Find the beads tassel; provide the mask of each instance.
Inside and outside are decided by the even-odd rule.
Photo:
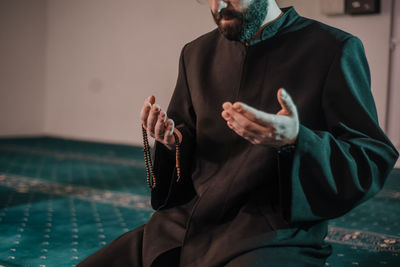
[[[146,171],[146,181],[149,188],[154,189],[156,188],[156,179],[153,167],[151,156],[150,146],[148,141],[147,132],[142,125],[143,143],[143,148],[144,156]],[[175,156],[176,166],[175,164],[176,170],[177,180],[176,180],[178,183],[181,177],[180,160],[180,148],[179,139],[176,133],[174,131],[173,133],[175,140]]]

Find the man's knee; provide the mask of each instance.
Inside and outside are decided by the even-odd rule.
[[[77,265],[77,267],[90,267],[94,266],[98,267],[105,266],[103,267],[122,266],[142,266],[142,247],[143,239],[144,225],[143,225],[123,234],[109,244],[104,247],[93,254]]]

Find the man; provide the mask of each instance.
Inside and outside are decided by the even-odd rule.
[[[323,241],[327,233],[327,220],[342,215],[378,192],[396,161],[398,154],[379,126],[370,87],[370,76],[362,44],[356,37],[318,22],[300,17],[293,8],[280,10],[274,0],[208,0],[214,18],[219,28],[204,35],[185,46],[181,54],[178,81],[167,112],[157,105],[153,96],[146,99],[141,112],[143,127],[155,140],[154,182],[152,192],[152,207],[157,210],[146,225],[125,234],[83,262],[80,266],[253,266],[323,266],[332,249]],[[176,143],[178,143],[180,170],[176,168]]]

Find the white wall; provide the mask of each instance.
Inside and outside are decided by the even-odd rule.
[[[390,24],[391,14],[390,10],[391,4],[391,0],[385,0],[381,1],[382,5],[381,14],[375,15],[349,16],[351,15],[331,16],[327,16],[320,13],[320,0],[278,0],[280,7],[294,5],[298,13],[303,16],[318,20],[351,33],[360,38],[364,45],[366,51],[366,55],[370,65],[371,72],[372,88],[378,112],[379,120],[381,127],[385,128],[388,84],[389,48]]]
[[[141,144],[141,135],[138,114],[145,97],[154,93],[163,107],[167,107],[176,79],[179,53],[184,44],[215,27],[207,4],[200,4],[192,0],[15,0],[0,0],[0,134],[34,134],[43,133],[59,136],[122,143]],[[382,1],[383,9],[381,15],[326,17],[320,14],[319,0],[279,0],[281,6],[294,5],[301,15],[317,19],[357,35],[364,43],[371,68],[373,91],[378,109],[381,125],[384,126],[387,88],[389,22],[389,0]]]
[[[400,1],[395,1],[393,11],[394,15],[393,26],[393,39],[391,69],[390,89],[391,88],[389,103],[390,103],[389,109],[388,120],[388,135],[398,150],[400,152],[400,121],[399,117],[400,113],[400,103],[399,105],[400,97]],[[400,159],[397,163],[396,167],[400,168]]]
[[[46,12],[45,8],[46,4],[46,0],[1,0],[0,3],[0,136],[17,135],[33,135],[42,133],[44,125],[44,67],[45,36],[46,26],[45,22]]]
[[[49,134],[77,138],[100,140],[123,143],[141,143],[141,132],[139,114],[144,99],[151,94],[155,95],[162,106],[166,108],[175,85],[177,75],[179,54],[183,45],[200,35],[215,28],[207,5],[202,5],[193,0],[69,0],[50,0],[48,4],[48,28],[46,74],[46,107],[45,132]]]

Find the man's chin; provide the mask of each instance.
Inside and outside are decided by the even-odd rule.
[[[226,38],[231,41],[239,41],[240,39],[240,38],[239,34],[235,32],[225,31],[224,31],[220,29],[221,34]]]
[[[220,25],[218,27],[221,34],[225,36],[228,40],[237,41],[240,39],[240,30],[235,23],[226,22],[224,23],[220,23]]]

